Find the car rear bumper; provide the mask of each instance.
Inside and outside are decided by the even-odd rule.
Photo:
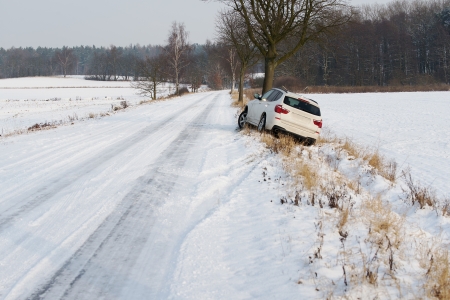
[[[272,125],[272,130],[275,131],[290,133],[301,138],[304,138],[316,140],[319,138],[320,130],[318,127],[316,132],[309,129],[305,128],[304,129],[299,127],[299,126],[290,125],[289,123],[281,121],[276,119]]]
[[[290,135],[295,137],[301,140],[304,140],[308,142],[308,144],[314,144],[318,137],[318,136],[316,137],[306,136],[289,131],[282,127],[278,126],[274,125],[276,126],[273,126],[272,130],[275,134],[280,133],[282,133]]]

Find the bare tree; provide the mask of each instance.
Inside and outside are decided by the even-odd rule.
[[[263,93],[272,88],[275,68],[282,63],[294,54],[309,41],[313,40],[330,29],[346,23],[349,19],[349,15],[341,12],[346,6],[344,0],[217,0],[227,5],[244,19],[246,29],[249,37],[253,43],[258,49],[264,58],[265,62],[265,76],[263,88]],[[295,39],[296,43],[290,48],[282,52],[278,45],[283,41],[290,38]]]
[[[139,77],[136,81],[132,83],[133,87],[139,90],[139,94],[145,96],[150,96],[153,100],[157,99],[158,86],[164,82],[164,58],[160,55],[149,58],[148,56],[145,60],[138,61],[137,66]]]
[[[239,94],[238,101],[243,103],[243,92],[246,69],[258,61],[255,59],[258,51],[250,39],[246,29],[245,24],[240,16],[233,11],[224,11],[220,13],[216,23],[216,27],[219,40],[233,48],[239,60],[240,65],[239,76],[239,89],[238,87]],[[233,83],[234,85],[234,78]]]
[[[236,50],[234,47],[230,46],[225,50],[227,50],[227,54],[225,58],[229,65],[231,78],[231,93],[234,93],[235,86],[236,80],[236,72],[238,65],[238,61],[236,55]]]
[[[197,92],[201,85],[203,81],[204,77],[204,72],[206,68],[207,62],[206,56],[204,51],[200,51],[200,53],[195,54],[191,56],[191,62],[185,72],[186,74],[185,78],[186,82],[190,85],[192,92]]]
[[[109,63],[111,66],[111,72],[115,82],[116,80],[117,82],[117,78],[118,68],[119,70],[122,54],[122,50],[111,44],[110,49],[111,50],[107,50],[107,54],[109,62]]]
[[[172,70],[175,81],[176,89],[174,94],[179,95],[179,84],[181,72],[185,68],[189,65],[189,56],[191,49],[191,47],[188,41],[188,33],[185,29],[185,25],[181,23],[173,22],[171,30],[169,32],[168,40],[168,44],[165,48],[166,57]]]
[[[55,51],[55,55],[54,56],[57,63],[61,68],[63,72],[64,77],[66,77],[68,70],[76,64],[76,57],[73,53],[73,50],[65,46],[60,50]]]

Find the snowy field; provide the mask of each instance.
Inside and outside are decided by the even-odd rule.
[[[384,93],[362,94],[312,94],[308,96],[318,101],[321,106],[325,126],[341,137],[345,136],[349,137],[363,145],[377,147],[388,158],[393,158],[403,168],[410,166],[414,175],[427,185],[435,187],[442,196],[450,196],[450,126],[449,122],[450,110],[450,92],[417,92],[413,93]]]
[[[58,77],[40,77],[5,79],[0,79],[0,134],[6,135],[16,131],[22,131],[37,123],[66,123],[75,119],[86,119],[91,114],[97,115],[111,112],[113,106],[120,106],[120,102],[125,101],[130,105],[135,105],[141,101],[149,99],[137,94],[137,90],[130,86],[130,82],[118,81],[98,81],[84,80],[82,76],[73,76],[68,78]],[[173,85],[168,84],[160,87],[160,93],[158,97],[173,93]]]
[[[65,78],[61,76],[49,77],[28,77],[18,78],[0,79],[0,88],[4,89],[43,88],[113,88],[129,88],[131,83],[124,81],[101,81],[85,80],[83,76],[78,76],[68,76]]]
[[[431,254],[440,246],[448,248],[450,244],[450,221],[429,208],[421,210],[403,201],[402,182],[391,183],[372,172],[363,161],[344,155],[333,144],[303,148],[294,156],[315,167],[325,185],[341,188],[341,200],[353,209],[346,224],[341,228],[346,237],[337,228],[342,212],[318,201],[326,199],[317,192],[316,203],[310,201],[312,193],[293,181],[282,167],[286,163],[259,142],[259,133],[246,135],[237,131],[235,108],[231,107],[228,91],[193,94],[167,101],[130,107],[115,114],[48,130],[0,138],[0,293],[0,299],[315,299],[337,298],[364,299],[426,298],[427,271]],[[321,105],[325,124],[340,136],[348,135],[362,143],[377,146],[387,156],[410,165],[419,180],[429,181],[433,167],[442,175],[432,183],[444,194],[448,193],[448,160],[436,154],[448,153],[448,126],[442,118],[449,109],[445,102],[446,93],[415,93],[411,94],[312,95]],[[35,106],[21,116],[24,124],[53,116],[61,108],[65,114],[73,110],[56,105],[39,111]],[[420,143],[428,131],[421,126],[432,120],[435,127],[437,152]],[[371,221],[386,216],[399,221],[389,226],[399,229],[377,232]],[[363,205],[380,196],[388,208],[371,211]],[[420,97],[437,98],[426,102],[438,108],[430,115],[422,111]],[[358,180],[361,190],[357,193],[344,188],[349,182]],[[60,89],[45,89],[47,97],[58,97]],[[12,102],[4,101],[0,113],[13,110]],[[376,284],[370,283],[367,274],[368,270],[378,275]],[[294,193],[299,193],[299,205],[293,205]],[[385,114],[382,105],[397,108]],[[107,91],[128,89],[100,87]],[[93,104],[86,104],[86,112],[93,109]],[[390,254],[393,262],[389,270]],[[405,107],[403,115],[398,111]]]

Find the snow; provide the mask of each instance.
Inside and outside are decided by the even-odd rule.
[[[0,137],[0,299],[42,298],[47,299],[101,298],[106,299],[311,299],[333,297],[362,298],[422,298],[426,278],[419,251],[435,245],[450,245],[450,221],[429,208],[421,210],[403,201],[402,182],[392,184],[372,171],[364,161],[349,157],[332,144],[299,149],[297,157],[317,166],[324,179],[332,181],[341,177],[361,182],[362,192],[348,192],[346,198],[353,206],[353,214],[347,227],[348,237],[343,240],[336,228],[339,217],[338,209],[310,205],[310,191],[302,190],[299,206],[292,205],[293,193],[297,188],[283,167],[281,156],[271,152],[259,142],[259,134],[244,135],[236,130],[236,108],[230,107],[229,94],[225,91],[193,94],[160,102],[132,106],[108,116],[75,121],[53,129]],[[444,133],[447,124],[440,120],[449,109],[445,103],[446,93],[391,94],[361,95],[312,95],[320,103],[325,124],[339,136],[348,135],[364,144],[378,145],[384,154],[400,161],[404,156],[418,178],[425,181],[434,173],[442,174],[442,180],[433,182],[444,194],[447,190],[448,138]],[[393,215],[403,219],[400,234],[404,240],[395,252],[395,280],[383,261],[389,254],[382,251],[374,256],[368,222],[372,219],[362,214],[364,201],[379,196],[391,206]],[[36,103],[23,114],[21,124],[11,128],[57,118],[57,114],[67,114],[75,110],[68,99],[48,102],[41,110]],[[428,132],[421,126],[436,118],[435,145],[439,149],[429,149],[419,142]],[[117,94],[111,94],[111,99],[77,100],[86,112],[94,111],[96,102],[103,112]],[[362,269],[365,263],[378,268],[380,276],[378,287],[366,282]],[[3,101],[0,112],[24,109],[27,101]],[[88,97],[96,90],[112,93],[128,89],[100,87],[96,89],[77,88]],[[422,112],[420,94],[436,108],[432,115]],[[42,89],[16,89],[8,98],[30,97],[29,92]],[[43,89],[43,97],[56,98],[63,89]],[[380,108],[387,105],[395,109],[387,113]],[[50,79],[55,87],[60,78]],[[343,273],[343,265],[347,273],[347,285]],[[11,89],[0,89],[1,96]],[[34,82],[28,79],[30,86],[42,84]],[[124,98],[133,99],[130,91]],[[320,247],[320,258],[314,257]]]
[[[410,166],[415,177],[420,179],[424,184],[435,187],[442,196],[449,196],[450,186],[450,136],[449,132],[450,92],[416,92],[412,93],[379,93],[357,94],[313,94],[307,95],[320,103],[325,126],[330,129],[339,136],[347,136],[363,145],[373,146],[379,149],[386,157],[394,159],[403,168]]]
[[[80,119],[87,119],[91,115],[110,114],[114,106],[120,106],[121,101],[126,101],[131,106],[149,98],[138,95],[136,90],[130,86],[130,82],[122,81],[99,81],[85,80],[80,76],[64,77],[31,77],[8,79],[0,79],[0,134],[5,135],[26,130],[35,124],[46,123],[55,124],[68,123]],[[174,92],[173,84],[167,83],[159,87],[159,97],[167,95]]]
[[[69,76],[65,78],[60,76],[56,76],[54,77],[26,77],[20,78],[0,79],[0,89],[9,88],[7,89],[28,88],[77,88],[130,88],[130,81],[102,81],[84,80],[84,76]]]

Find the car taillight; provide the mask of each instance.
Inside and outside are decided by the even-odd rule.
[[[314,120],[314,124],[320,128],[322,128],[322,120]]]
[[[276,113],[287,114],[289,113],[289,110],[283,108],[282,105],[276,105],[275,107],[275,111]]]

